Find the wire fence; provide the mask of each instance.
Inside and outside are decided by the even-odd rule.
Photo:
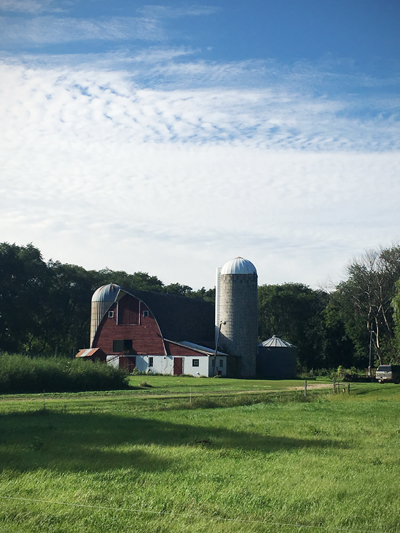
[[[22,501],[32,503],[37,503],[49,505],[55,505],[96,510],[130,513],[135,514],[145,514],[163,516],[174,518],[187,518],[193,520],[205,520],[219,522],[249,524],[258,524],[272,527],[303,528],[307,530],[316,529],[314,530],[339,531],[353,533],[382,533],[392,533],[396,530],[381,530],[361,529],[348,527],[329,525],[316,525],[301,523],[278,522],[274,521],[238,518],[231,518],[191,513],[183,513],[167,511],[159,511],[151,509],[144,509],[84,504],[71,502],[62,502],[54,500],[45,500],[30,498],[17,497],[0,495],[0,499],[7,500]]]

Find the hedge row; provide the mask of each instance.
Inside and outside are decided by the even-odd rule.
[[[67,392],[73,392],[103,390],[117,390],[129,388],[127,374],[104,363],[92,362],[78,359],[74,360],[63,358],[36,358],[32,359],[23,355],[12,355],[5,353],[0,355],[0,394],[11,393]]]

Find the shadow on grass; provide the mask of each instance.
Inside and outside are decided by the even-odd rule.
[[[142,418],[129,418],[107,414],[65,414],[46,411],[38,411],[28,414],[10,414],[0,416],[0,468],[18,471],[33,471],[41,468],[59,471],[85,471],[92,472],[131,468],[141,471],[155,471],[164,470],[175,466],[183,467],[179,460],[179,454],[160,453],[158,447],[195,447],[219,452],[219,456],[232,453],[244,453],[255,450],[267,454],[281,450],[313,449],[331,447],[344,447],[343,442],[320,438],[302,439],[264,435],[253,432],[169,422]]]

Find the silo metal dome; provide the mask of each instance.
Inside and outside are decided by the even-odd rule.
[[[222,267],[221,271],[221,275],[230,274],[257,274],[257,271],[254,265],[248,260],[241,257],[238,257],[228,262]]]
[[[115,284],[108,284],[98,288],[93,294],[92,298],[92,302],[114,302],[117,294],[121,287]]]
[[[99,287],[94,293],[92,297],[91,310],[90,342],[91,348],[97,330],[102,319],[116,299],[121,286],[114,284],[109,284]]]

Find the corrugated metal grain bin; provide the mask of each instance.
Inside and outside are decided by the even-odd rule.
[[[274,336],[258,345],[257,364],[257,376],[266,379],[293,379],[297,377],[297,347],[283,340],[276,336]]]

